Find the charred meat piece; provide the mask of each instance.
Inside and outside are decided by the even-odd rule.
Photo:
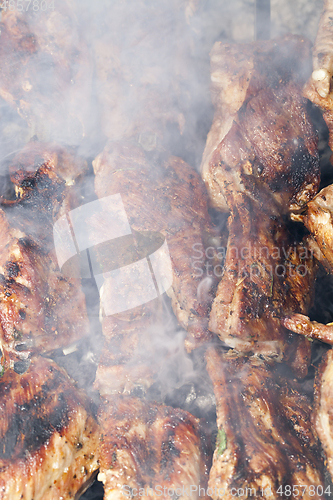
[[[131,495],[154,499],[161,498],[169,498],[173,494],[179,498],[199,498],[199,484],[202,491],[206,491],[208,472],[208,457],[209,449],[202,429],[198,419],[185,411],[144,401],[136,398],[119,397],[102,404],[99,413],[101,432],[101,441],[99,452],[100,473],[98,477],[104,484],[105,500]],[[200,497],[208,498],[201,493]]]
[[[298,219],[304,223],[306,227],[310,232],[309,242],[313,254],[324,266],[329,273],[332,273],[333,267],[333,226],[332,222],[333,208],[333,186],[331,185],[321,190],[313,200],[309,202],[303,215],[298,215]],[[294,332],[316,339],[321,340],[329,344],[333,344],[333,324],[323,324],[313,321],[300,310],[296,309],[294,315],[286,312],[286,316],[282,321],[285,327]]]
[[[207,287],[203,283],[202,277],[193,267],[193,250],[195,243],[204,246],[205,233],[208,237],[214,233],[207,209],[206,197],[203,184],[195,171],[180,158],[172,157],[160,164],[151,164],[147,161],[143,150],[129,144],[114,144],[110,143],[94,162],[95,178],[95,190],[99,198],[120,194],[131,230],[138,241],[137,233],[144,235],[153,232],[163,243],[158,251],[160,265],[154,266],[153,257],[150,257],[154,270],[158,288],[160,292],[166,291],[172,300],[172,306],[179,322],[188,332],[186,343],[189,351],[210,336],[207,329],[208,313],[212,297],[209,292],[214,282],[214,278],[209,278]],[[105,296],[105,304],[110,301]],[[108,333],[104,332],[107,338]]]
[[[320,191],[314,199],[308,203],[304,215],[299,216],[302,221],[310,232],[311,237],[313,238],[318,247],[320,252],[315,253],[318,259],[320,259],[327,269],[333,270],[333,223],[332,219],[333,215],[333,185],[329,185]]]
[[[333,476],[333,454],[332,431],[332,401],[333,389],[332,385],[333,381],[333,351],[329,350],[324,356],[318,370],[315,381],[315,408],[313,418],[316,431],[318,435],[327,458],[327,466],[332,478]]]
[[[30,129],[30,137],[36,134],[40,140],[52,140],[66,144],[75,145],[80,143],[87,133],[93,67],[89,52],[78,23],[73,2],[64,0],[55,9],[35,10],[31,7],[21,11],[4,9],[1,16],[0,57],[2,71],[0,78],[0,95],[6,102],[10,103],[27,122]]]
[[[304,376],[307,372],[311,352],[309,340],[290,336],[280,320],[290,311],[307,313],[311,305],[313,288],[317,266],[312,253],[304,243],[295,243],[277,212],[273,215],[268,215],[265,211],[267,204],[260,206],[245,196],[230,189],[224,190],[232,211],[229,217],[229,237],[223,274],[211,309],[209,327],[212,332],[216,333],[223,342],[241,352],[252,352],[275,358],[278,361],[285,360],[300,377]]]
[[[211,311],[209,328],[231,347],[243,352],[255,352],[287,361],[302,376],[306,373],[310,352],[310,344],[289,336],[280,319],[287,311],[308,313],[315,266],[311,255],[302,244],[295,244],[284,224],[282,214],[299,209],[316,194],[320,182],[317,138],[306,111],[306,102],[301,95],[301,86],[305,77],[303,72],[309,55],[309,44],[298,37],[288,37],[277,41],[255,43],[250,46],[235,46],[215,44],[211,57],[212,65],[213,95],[216,114],[203,157],[202,176],[206,183],[211,201],[216,208],[229,211],[229,239],[224,271]],[[288,351],[290,360],[285,357]]]
[[[0,429],[0,499],[5,500],[46,500],[73,499],[78,492],[86,487],[89,480],[98,467],[96,451],[99,439],[99,428],[90,408],[90,404],[85,395],[77,389],[67,374],[52,361],[37,357],[33,359],[27,371],[23,375],[8,369],[0,380],[0,406],[2,415]]]
[[[256,199],[260,199],[262,192],[268,192],[278,205],[281,212],[298,210],[317,193],[319,182],[319,167],[316,135],[306,110],[306,101],[301,95],[303,84],[307,75],[306,69],[309,65],[309,43],[298,37],[291,36],[280,40],[257,42],[251,45],[224,45],[217,41],[211,55],[211,77],[213,85],[213,100],[215,107],[215,116],[211,130],[208,135],[201,168],[203,178],[207,186],[211,202],[217,209],[227,211],[231,208],[225,197],[226,173],[228,170],[233,178],[233,189]],[[223,153],[218,162],[211,160],[217,148],[223,148]]]
[[[1,275],[0,292],[0,322],[1,342],[7,365],[10,359],[25,358],[32,353],[43,353],[66,346],[83,337],[88,333],[89,324],[86,310],[85,297],[81,289],[79,270],[72,266],[74,274],[65,274],[60,270],[55,247],[53,226],[59,217],[65,217],[75,198],[62,175],[64,171],[70,182],[74,181],[84,164],[75,163],[74,156],[49,145],[33,143],[14,159],[10,168],[11,176],[19,196],[17,200],[3,205],[5,211],[0,210],[1,237],[0,248],[0,271]]]
[[[255,496],[262,498],[288,498],[288,490],[303,484],[298,494],[301,499],[321,498],[322,492],[316,488],[323,485],[323,465],[320,455],[319,443],[311,428],[311,404],[307,397],[302,395],[294,381],[279,377],[258,357],[247,357],[237,354],[233,351],[223,352],[218,348],[210,347],[206,353],[207,369],[213,382],[217,408],[217,418],[218,434],[209,481],[213,500],[222,499],[231,499],[236,495],[248,498]]]
[[[46,248],[54,248],[54,224],[60,217],[67,216],[68,212],[80,204],[80,194],[76,186],[79,182],[80,178],[87,170],[87,163],[77,156],[74,148],[63,148],[51,143],[44,143],[32,140],[18,153],[11,160],[9,166],[9,173],[16,195],[16,200],[1,199],[2,204],[8,216],[11,220],[11,224],[31,236],[37,241],[43,241]]]
[[[333,94],[332,90],[333,64],[333,28],[332,24],[333,8],[333,4],[332,0],[325,0],[316,38],[313,50],[313,70],[312,74],[304,88],[304,95],[315,104],[321,107],[324,112],[324,118],[329,130],[329,146],[333,150],[333,138],[332,134],[333,118]]]

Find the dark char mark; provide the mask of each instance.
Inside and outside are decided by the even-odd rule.
[[[11,417],[9,426],[5,435],[1,437],[0,444],[0,459],[10,460],[24,458],[26,457],[26,452],[33,453],[39,450],[41,446],[47,442],[56,431],[60,433],[64,427],[68,426],[70,409],[67,402],[64,392],[59,393],[58,397],[50,396],[50,391],[45,389],[32,399],[22,405],[16,406],[16,411]],[[52,407],[52,411],[48,411],[48,407]]]

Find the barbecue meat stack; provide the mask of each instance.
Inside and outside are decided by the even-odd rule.
[[[315,485],[323,485],[324,478],[322,472],[323,467],[318,440],[311,426],[311,404],[309,399],[302,394],[296,383],[275,372],[261,359],[255,356],[246,357],[233,351],[224,352],[216,347],[209,347],[206,353],[207,369],[213,382],[216,399],[218,435],[209,481],[209,485],[214,493],[212,499],[233,498],[233,492],[243,489],[245,497],[256,496],[267,499],[280,493],[283,498],[286,484],[292,488],[303,484],[302,498],[321,498],[315,489],[313,493],[308,487]]]
[[[296,36],[281,40],[241,46],[215,44],[211,55],[213,91],[216,113],[207,141],[201,169],[213,206],[220,210],[229,210],[229,236],[224,273],[219,285],[210,316],[209,328],[228,345],[244,352],[254,352],[288,362],[300,376],[306,374],[311,344],[296,337],[292,338],[281,323],[281,316],[288,311],[307,311],[311,301],[311,288],[315,268],[312,257],[306,251],[303,244],[297,247],[287,229],[282,216],[290,211],[298,211],[316,194],[319,184],[319,163],[316,136],[306,110],[306,102],[301,96],[301,89],[307,75],[303,72],[309,61],[309,44]],[[298,272],[303,265],[305,272]]]
[[[192,485],[198,488],[207,483],[207,458],[202,448],[199,421],[186,412],[128,397],[112,399],[112,393],[119,392],[129,393],[137,384],[146,389],[152,384],[162,361],[159,352],[163,343],[167,346],[168,342],[157,330],[164,330],[159,305],[163,291],[169,295],[176,318],[187,331],[186,347],[190,350],[206,342],[210,335],[207,328],[208,311],[212,298],[210,291],[216,280],[210,279],[205,283],[195,275],[191,259],[194,244],[204,245],[203,240],[215,235],[209,218],[203,183],[197,173],[178,157],[168,157],[159,163],[150,161],[142,147],[127,141],[122,143],[109,143],[101,155],[93,162],[95,174],[95,191],[101,201],[105,203],[112,197],[120,194],[132,233],[131,252],[125,240],[122,249],[122,280],[119,281],[119,269],[114,271],[114,253],[101,248],[96,248],[96,258],[103,268],[103,284],[101,290],[102,329],[105,341],[96,375],[95,385],[103,396],[99,416],[103,441],[99,451],[100,477],[105,486],[105,498],[111,498],[115,491],[120,495],[125,487],[144,491],[150,486],[153,492],[146,495],[150,498],[158,497],[157,487],[183,491],[183,485],[187,489]],[[156,289],[147,303],[133,307],[137,298],[146,297],[149,281],[145,273],[132,266],[146,262],[147,257],[152,268]],[[107,314],[110,306],[119,300],[119,295],[123,297],[124,308],[117,314]],[[104,229],[98,217],[90,216],[89,223],[96,235]],[[125,262],[127,255],[132,261]],[[168,355],[166,347],[163,356]]]
[[[317,141],[301,90],[310,73],[309,43],[299,37],[239,46],[217,43],[212,50],[212,86],[215,115],[202,160],[202,179],[182,158],[170,155],[170,138],[183,134],[192,98],[184,90],[190,79],[184,68],[190,59],[191,46],[177,43],[197,2],[158,2],[156,23],[146,2],[115,2],[109,30],[93,41],[95,81],[101,106],[101,127],[109,141],[93,163],[96,196],[84,205],[76,184],[87,175],[87,164],[79,159],[74,148],[39,142],[36,137],[8,162],[12,196],[2,196],[0,258],[0,330],[2,373],[0,381],[0,404],[4,417],[0,429],[0,499],[47,500],[78,498],[98,468],[105,487],[105,499],[142,496],[148,498],[169,497],[170,488],[178,498],[194,497],[233,498],[233,488],[246,490],[245,496],[288,497],[289,488],[302,487],[300,498],[319,498],[324,481],[319,442],[310,425],[311,404],[294,378],[306,376],[312,352],[309,340],[287,330],[299,330],[297,319],[307,322],[317,266],[312,250],[317,244],[319,255],[330,261],[320,231],[309,227],[320,199],[315,197],[320,183]],[[62,2],[59,10],[35,15],[7,11],[2,15],[0,96],[27,121],[30,132],[78,145],[87,134],[93,65],[71,2]],[[167,295],[181,329],[186,330],[186,350],[206,349],[207,370],[214,386],[218,430],[212,466],[209,473],[211,452],[202,422],[184,410],[150,401],[146,392],[153,384],[163,359],[171,355],[163,331],[164,313],[168,306]],[[55,362],[46,358],[51,352],[83,339],[90,329],[79,275],[93,271],[100,297],[100,316],[104,339],[94,385],[101,395],[97,417],[87,397]],[[228,242],[222,278],[197,273],[192,259],[195,246],[212,249],[212,264],[222,264],[216,247],[219,235],[208,213],[208,201],[214,209],[228,214]],[[331,362],[328,354],[317,376],[315,426],[329,458]],[[294,240],[288,217],[304,221],[314,236]],[[161,51],[151,51],[161,38]],[[182,13],[180,23],[175,22],[177,10]],[[136,19],[139,13],[148,24]],[[169,36],[174,26],[177,36]]]

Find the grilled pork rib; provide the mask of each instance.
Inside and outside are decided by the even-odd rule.
[[[112,253],[99,255],[99,259],[105,270],[121,267],[128,277],[127,282],[131,284],[122,289],[115,278],[104,273],[105,280],[102,291],[102,301],[104,305],[113,304],[117,297],[122,294],[126,297],[142,297],[147,293],[147,281],[132,275],[132,268],[125,265],[135,261],[146,262],[145,257],[151,255],[154,249],[162,248],[158,267],[162,273],[154,275],[160,286],[166,280],[165,290],[171,298],[173,309],[179,322],[188,332],[186,343],[189,350],[206,340],[210,335],[207,329],[208,311],[211,300],[209,291],[215,280],[209,277],[207,287],[201,286],[202,278],[195,270],[193,264],[194,244],[203,245],[202,233],[213,231],[207,210],[205,192],[199,177],[187,164],[178,158],[172,156],[160,166],[148,163],[142,149],[129,143],[123,144],[110,143],[94,162],[96,193],[101,200],[107,196],[120,194],[123,205],[131,228],[130,243],[124,242],[122,264],[117,266],[110,260]],[[133,370],[139,373],[137,362],[141,364],[148,352],[154,361],[153,344],[148,331],[153,322],[158,322],[158,298],[155,302],[151,299],[148,303],[114,315],[108,315],[105,310],[102,324],[107,349],[103,355],[97,373],[97,384],[99,378],[106,380],[108,371],[115,370],[119,375],[119,362],[114,363],[115,353],[121,353],[124,362],[128,364],[131,359],[133,365],[135,349],[140,351]],[[151,371],[143,365],[141,372]],[[96,231],[102,231],[102,227],[96,225]],[[153,286],[152,297],[157,297]]]
[[[316,197],[308,203],[304,214],[297,217],[305,224],[310,233],[309,242],[313,255],[322,263],[328,272],[332,273],[333,267],[333,225],[332,221],[333,209],[333,186],[329,185],[320,191]],[[321,340],[329,344],[333,345],[333,324],[326,325],[313,321],[300,310],[295,310],[295,314],[286,314],[282,321],[283,325],[291,331],[316,339]]]
[[[89,326],[84,295],[81,289],[80,278],[61,273],[55,251],[53,236],[53,223],[70,209],[74,198],[63,176],[72,184],[85,165],[75,161],[75,157],[61,149],[54,146],[31,142],[13,161],[10,167],[11,177],[19,197],[13,202],[3,205],[5,211],[0,211],[1,236],[0,265],[0,339],[6,359],[6,364],[19,358],[25,359],[32,353],[46,352],[66,346],[88,334]]]
[[[20,375],[8,369],[0,380],[0,404],[1,412],[0,435],[0,500],[72,500],[79,491],[83,489],[98,466],[96,453],[99,439],[98,425],[91,412],[89,403],[82,391],[78,390],[67,374],[52,361],[37,357],[32,360],[28,371]]]
[[[333,389],[332,385],[333,379],[333,351],[329,350],[324,356],[317,372],[315,382],[315,408],[313,418],[314,425],[327,458],[327,466],[332,478],[333,476],[333,453],[332,430],[332,399]]]
[[[261,42],[248,46],[215,45],[211,56],[212,64],[213,95],[216,113],[207,141],[202,164],[202,175],[206,183],[212,204],[220,210],[229,210],[229,238],[224,270],[211,311],[209,328],[231,347],[243,352],[255,352],[281,360],[289,353],[289,362],[301,376],[306,373],[310,354],[310,343],[289,336],[280,319],[288,310],[292,312],[308,311],[315,268],[311,253],[302,245],[294,244],[281,215],[291,210],[299,210],[317,191],[319,184],[319,167],[316,135],[307,115],[305,101],[301,95],[301,84],[304,79],[299,62],[305,63],[310,52],[308,44],[298,37],[291,37],[279,41]],[[295,61],[296,53],[300,61]]]
[[[175,497],[182,499],[190,498],[199,499],[199,484],[202,491],[206,491],[208,471],[208,450],[199,420],[185,411],[155,404],[135,398],[125,397],[118,397],[105,403],[100,407],[99,418],[101,429],[101,441],[99,452],[100,473],[98,477],[104,484],[105,500],[128,498],[132,495],[147,499],[170,498],[173,490]],[[208,498],[201,493],[200,498]]]
[[[257,200],[266,192],[278,205],[280,211],[297,210],[316,194],[319,184],[319,167],[316,135],[306,110],[306,102],[301,95],[302,86],[306,78],[309,65],[310,46],[308,42],[298,37],[291,36],[280,40],[257,42],[252,44],[224,45],[219,42],[215,44],[211,54],[212,97],[215,108],[215,116],[208,136],[201,167],[202,176],[206,184],[211,202],[218,210],[229,211],[231,207],[225,197],[225,185],[233,179],[232,189]],[[216,164],[212,159],[217,149],[223,149],[220,161]],[[225,179],[228,171],[229,178]]]
[[[320,457],[320,447],[311,427],[311,404],[307,397],[301,394],[293,381],[277,377],[259,357],[247,357],[237,354],[233,351],[224,352],[215,347],[209,347],[206,354],[208,372],[213,382],[217,406],[217,416],[218,436],[209,481],[213,500],[234,498],[237,493],[244,498],[256,497],[265,498],[288,498],[288,489],[303,485],[298,494],[301,499],[320,498],[321,491],[316,488],[323,485],[323,464]]]
[[[284,359],[300,377],[306,375],[311,352],[310,342],[297,336],[291,337],[280,321],[288,311],[308,313],[311,303],[314,279],[317,266],[312,254],[304,243],[296,244],[278,214],[273,216],[265,214],[266,204],[260,207],[239,193],[234,204],[230,203],[231,211],[229,218],[229,236],[223,275],[218,287],[211,311],[209,326],[210,330],[216,333],[223,342],[241,352],[254,352],[280,360]],[[226,196],[228,200],[235,194],[226,189]]]

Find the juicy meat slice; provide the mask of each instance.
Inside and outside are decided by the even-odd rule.
[[[74,145],[79,144],[88,132],[89,105],[91,96],[93,65],[81,29],[78,25],[77,16],[73,2],[64,0],[54,10],[50,9],[33,11],[32,6],[22,11],[6,9],[2,11],[1,22],[0,49],[1,72],[0,79],[0,96],[10,104],[29,125],[30,137],[36,133],[40,140],[48,141],[52,140],[66,144]]]
[[[12,359],[25,358],[32,353],[42,353],[66,346],[84,337],[89,332],[89,323],[86,310],[85,297],[82,291],[78,271],[73,263],[72,269],[75,275],[67,275],[60,270],[56,254],[53,236],[53,226],[59,217],[65,216],[75,199],[62,176],[63,172],[72,183],[84,166],[79,162],[75,164],[75,157],[54,146],[36,143],[31,143],[13,161],[10,167],[11,177],[19,197],[9,204],[2,205],[6,211],[0,210],[1,239],[0,246],[0,342],[6,354],[6,365]]]
[[[333,437],[332,433],[333,429],[332,409],[333,381],[333,351],[329,350],[323,357],[317,372],[315,382],[315,406],[313,420],[315,428],[320,440],[327,459],[327,467],[333,479]]]
[[[298,217],[310,232],[310,242],[314,256],[324,265],[328,272],[332,273],[333,269],[333,225],[332,221],[333,213],[333,186],[329,185],[320,191],[316,197],[308,203],[305,213]],[[333,324],[324,325],[315,321],[310,321],[309,317],[303,314],[301,310],[294,310],[295,314],[290,314],[286,313],[286,317],[282,320],[285,327],[294,332],[316,339],[321,340],[329,344],[333,344]]]
[[[209,329],[218,335],[223,342],[241,352],[252,352],[277,358],[280,362],[283,358],[300,377],[306,374],[311,352],[310,341],[291,336],[280,322],[288,311],[307,313],[311,305],[313,287],[317,265],[312,254],[304,243],[296,244],[292,238],[277,210],[266,213],[269,202],[263,196],[262,205],[233,190],[232,180],[224,192],[231,211],[229,218],[229,236],[223,274],[217,290],[210,314]],[[225,179],[229,180],[226,172]]]
[[[318,30],[313,50],[313,71],[311,76],[304,87],[304,95],[313,103],[321,107],[324,112],[324,118],[329,130],[329,146],[333,150],[333,138],[332,134],[333,120],[333,94],[332,90],[333,64],[333,28],[332,24],[333,8],[333,0],[325,0],[321,17],[319,23]]]
[[[316,487],[324,484],[323,469],[318,440],[312,430],[311,423],[311,403],[305,395],[301,394],[294,381],[279,377],[258,357],[247,357],[237,354],[233,351],[224,352],[215,347],[210,347],[206,353],[207,369],[213,383],[217,407],[217,418],[218,434],[209,481],[213,500],[222,499],[233,499],[237,491],[243,491],[242,496],[248,498],[255,496],[262,498],[288,498],[288,487],[304,485],[299,492],[300,499],[321,498]]]
[[[177,498],[199,498],[199,484],[206,491],[208,472],[208,448],[200,421],[184,410],[154,404],[137,398],[119,397],[103,403],[100,408],[99,419],[101,430],[101,443],[99,449],[100,472],[98,477],[104,484],[105,500],[118,499],[131,495],[154,499],[171,497],[173,491]],[[201,493],[200,497],[208,498]]]
[[[207,294],[201,285],[203,281],[201,273],[196,273],[193,264],[193,252],[196,244],[205,248],[204,241],[205,234],[209,235],[214,233],[208,213],[204,186],[196,172],[180,158],[171,157],[160,165],[147,162],[143,149],[127,144],[110,143],[93,163],[95,174],[95,190],[99,198],[120,194],[132,233],[144,235],[152,232],[167,245],[161,254],[161,274],[165,273],[161,282],[158,273],[155,277],[162,294],[165,289],[172,301],[172,306],[179,322],[188,332],[186,344],[189,351],[199,343],[207,339],[210,335],[207,329],[209,307],[212,299],[208,289],[214,284],[214,278],[209,278]],[[165,277],[167,285],[162,284]]]
[[[52,361],[38,357],[32,360],[29,368],[22,376],[8,369],[0,380],[0,404],[2,417],[0,427],[0,500],[46,500],[73,499],[79,490],[85,488],[87,482],[98,468],[96,451],[99,439],[99,428],[90,408],[90,404],[84,393],[77,389],[67,374]]]
[[[296,245],[287,230],[282,215],[289,211],[297,211],[316,194],[319,186],[319,160],[316,135],[306,111],[306,102],[300,91],[305,78],[304,71],[309,55],[309,44],[299,37],[292,37],[244,46],[215,44],[211,57],[212,63],[213,97],[216,110],[216,117],[207,141],[201,168],[211,201],[216,208],[229,211],[229,239],[224,270],[210,314],[209,328],[230,346],[244,352],[255,352],[285,360],[302,375],[306,374],[310,353],[310,344],[289,335],[280,320],[287,311],[308,313],[315,267],[312,257],[302,244]]]
[[[316,197],[307,204],[306,212],[302,217],[302,221],[310,232],[311,236],[315,241],[319,248],[322,255],[321,259],[325,265],[333,271],[333,185],[329,185],[320,191]]]
[[[208,136],[201,167],[202,176],[206,184],[212,205],[221,210],[226,211],[231,210],[225,195],[225,173],[228,169],[232,172],[234,189],[255,199],[259,199],[263,191],[268,192],[278,205],[280,211],[297,210],[316,194],[319,184],[319,166],[316,135],[306,110],[306,100],[301,96],[302,86],[307,75],[305,69],[308,65],[310,44],[299,37],[292,36],[279,40],[260,42],[244,45],[223,45],[219,42],[215,43],[211,56],[211,77],[213,85],[213,100],[215,107],[215,116],[211,130]],[[216,151],[223,144],[224,151],[219,162],[211,161]]]

